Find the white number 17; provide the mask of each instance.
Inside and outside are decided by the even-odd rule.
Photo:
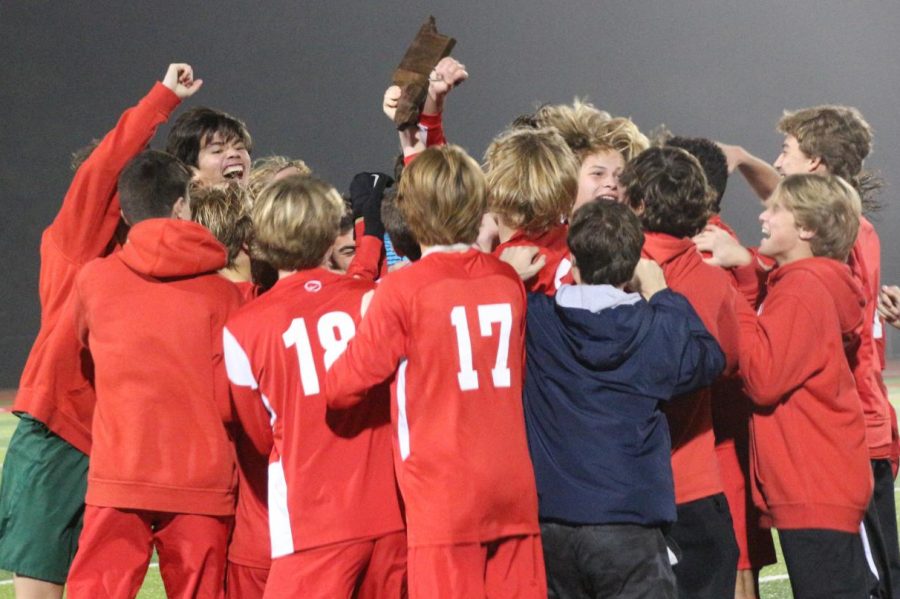
[[[495,387],[510,387],[511,374],[508,365],[509,347],[512,324],[512,312],[510,304],[492,304],[488,305],[478,305],[477,310],[481,337],[489,337],[493,335],[493,324],[499,323],[499,338],[495,364],[491,371],[492,380]],[[451,323],[456,331],[460,368],[458,375],[458,381],[462,392],[479,388],[478,373],[474,368],[471,342],[465,306],[455,306],[450,313]]]

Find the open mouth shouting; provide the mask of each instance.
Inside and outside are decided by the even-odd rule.
[[[233,181],[238,181],[243,179],[245,172],[245,168],[243,164],[234,164],[226,166],[223,170],[223,178]]]

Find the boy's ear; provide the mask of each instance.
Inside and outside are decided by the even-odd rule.
[[[574,256],[570,256],[572,263],[571,272],[573,279],[577,285],[582,285],[582,279],[580,271],[575,262]]]
[[[821,173],[828,174],[828,167],[820,156],[810,157],[810,172],[815,173]]]
[[[637,216],[641,216],[645,210],[645,204],[642,199],[636,207],[633,203],[629,203],[632,210]]]
[[[184,196],[180,196],[176,201],[172,209],[171,218],[182,220],[192,220],[192,215],[189,201]]]
[[[815,236],[815,232],[807,229],[803,227],[797,227],[798,233],[801,240],[807,242],[811,240]]]

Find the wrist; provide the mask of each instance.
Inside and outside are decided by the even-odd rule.
[[[422,112],[420,115],[419,122],[419,126],[424,128],[429,131],[443,127],[442,118],[442,112],[434,113]]]

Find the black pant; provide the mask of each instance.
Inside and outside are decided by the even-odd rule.
[[[898,532],[896,522],[896,511],[894,499],[894,480],[891,464],[888,459],[880,459],[871,461],[873,471],[874,483],[874,493],[866,519],[868,533],[869,511],[877,517],[880,528],[883,553],[876,561],[880,570],[884,569],[882,587],[892,593],[885,595],[894,599],[900,599],[900,546],[898,546]]]
[[[780,542],[795,599],[869,599],[867,574],[868,566],[859,534],[820,529],[798,529],[790,530],[778,529]]]
[[[677,505],[677,521],[672,527],[668,535],[680,551],[679,561],[673,568],[676,577],[679,599],[720,599],[734,596],[739,549],[735,539],[732,521],[725,495],[719,494]]]
[[[541,522],[542,542],[548,582],[548,595],[550,599],[588,599],[612,597],[623,599],[640,598],[676,599],[675,579],[669,563],[665,541],[660,529],[627,524],[589,525],[573,525],[550,522]]]

